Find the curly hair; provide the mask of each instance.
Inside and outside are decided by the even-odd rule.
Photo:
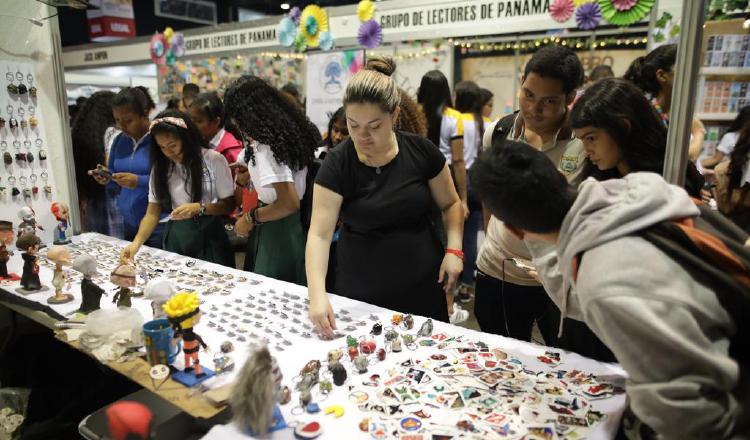
[[[403,89],[399,88],[400,98],[400,102],[399,106],[400,110],[396,128],[401,131],[413,133],[423,137],[427,137],[427,119],[420,105]]]
[[[100,91],[93,94],[83,105],[75,117],[71,130],[76,181],[79,197],[82,201],[103,197],[105,189],[103,186],[94,183],[87,171],[96,168],[97,164],[105,164],[104,136],[107,129],[115,125],[112,109],[115,93],[108,91]]]
[[[302,111],[282,96],[280,92],[264,80],[254,75],[244,75],[230,86],[226,92],[224,101],[226,118],[237,127],[244,138],[251,137],[255,140],[270,147],[276,161],[287,166],[293,170],[301,170],[313,162],[315,152],[321,142],[321,136],[317,128]],[[245,157],[248,162],[256,163],[253,148],[246,148]]]
[[[163,211],[170,211],[172,207],[171,196],[169,192],[168,177],[174,170],[175,163],[167,158],[158,144],[155,137],[156,134],[170,134],[179,138],[182,145],[182,160],[187,172],[185,185],[190,184],[189,192],[192,202],[199,202],[203,195],[203,169],[204,165],[202,153],[202,149],[208,147],[194,123],[190,119],[188,115],[177,110],[165,110],[157,115],[155,120],[165,117],[171,117],[183,119],[187,126],[187,130],[165,122],[156,123],[150,130],[151,142],[152,147],[150,152],[154,181],[154,191]]]

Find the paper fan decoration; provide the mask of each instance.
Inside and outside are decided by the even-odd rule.
[[[174,33],[171,39],[170,45],[173,52],[176,57],[180,57],[184,55],[186,50],[185,46],[185,42],[184,35],[178,32]]]
[[[288,14],[288,17],[294,22],[295,26],[298,26],[300,22],[301,15],[301,11],[299,7],[296,6],[292,8]]]
[[[607,22],[617,26],[629,26],[641,20],[649,14],[656,0],[597,0],[602,15]]]
[[[371,20],[374,16],[375,8],[375,4],[370,0],[363,0],[359,2],[357,9],[357,13],[358,17],[361,22],[365,22]]]
[[[587,30],[591,30],[597,27],[602,17],[601,11],[597,3],[586,3],[579,7],[575,12],[577,25],[580,29]]]
[[[358,39],[359,44],[369,49],[372,49],[380,46],[383,38],[382,29],[379,23],[375,20],[368,20],[359,27],[357,41]]]
[[[302,12],[299,25],[299,35],[306,37],[306,45],[309,47],[319,47],[319,37],[320,33],[329,31],[328,17],[325,11],[316,5],[308,5]]]
[[[574,7],[573,0],[556,0],[550,5],[549,10],[550,16],[557,22],[562,23],[566,22],[573,14],[575,8]]]
[[[174,30],[170,27],[166,27],[164,31],[163,30],[163,35],[167,43],[171,43],[171,40],[174,34]]]
[[[579,7],[583,5],[583,4],[590,3],[595,1],[597,0],[573,0],[574,3],[576,7]]]
[[[334,44],[334,39],[330,32],[321,32],[319,38],[319,47],[324,50],[330,50],[333,48]]]
[[[166,59],[166,55],[168,44],[163,34],[157,33],[151,38],[149,46],[150,52],[150,56],[152,61],[159,65],[165,64]]]
[[[288,17],[283,17],[279,23],[277,30],[278,40],[281,45],[285,47],[289,47],[293,45],[297,36],[297,28],[293,20]]]
[[[294,41],[294,44],[295,50],[299,52],[303,52],[307,50],[308,46],[307,42],[307,38],[301,32],[299,33],[298,33]]]

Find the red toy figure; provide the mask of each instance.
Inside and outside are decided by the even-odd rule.
[[[69,208],[65,203],[55,202],[51,206],[51,211],[59,223],[55,229],[54,234],[54,244],[59,245],[68,244],[72,241],[66,237],[66,232],[68,228]]]

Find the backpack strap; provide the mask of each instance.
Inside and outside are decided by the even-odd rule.
[[[509,136],[515,122],[516,116],[519,111],[518,110],[513,113],[505,116],[498,121],[495,125],[491,139],[493,145],[497,139],[505,139]]]

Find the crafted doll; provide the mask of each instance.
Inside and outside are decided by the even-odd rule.
[[[58,222],[54,232],[54,244],[58,245],[71,243],[70,239],[67,238],[66,233],[68,227],[69,209],[67,204],[59,202],[54,202],[51,206],[51,211]]]
[[[199,358],[199,351],[201,347],[206,350],[207,346],[201,337],[194,332],[194,327],[199,321],[201,316],[201,312],[199,308],[199,301],[197,293],[184,291],[178,293],[173,296],[162,306],[169,322],[173,327],[175,331],[175,337],[181,338],[183,342],[183,350],[184,356],[185,372],[189,372],[194,370],[196,378],[201,378],[205,376],[201,368]]]
[[[135,286],[136,282],[136,272],[135,267],[131,264],[127,263],[119,265],[111,274],[110,279],[111,283],[119,287],[118,291],[113,298],[113,303],[117,303],[117,307],[131,307],[131,302],[132,292],[131,287]]]
[[[22,252],[21,256],[24,262],[21,280],[21,288],[17,289],[18,293],[27,294],[48,290],[47,286],[42,286],[39,277],[38,252],[41,241],[35,234],[23,234],[16,242],[16,247]]]
[[[73,295],[68,293],[63,293],[63,288],[67,280],[67,275],[63,267],[71,265],[71,255],[66,246],[53,246],[47,253],[47,259],[51,261],[55,264],[55,267],[53,275],[52,284],[55,289],[55,295],[48,298],[47,302],[51,304],[62,304],[67,303],[73,300]]]
[[[101,296],[105,293],[103,289],[94,283],[91,279],[98,276],[96,259],[88,254],[83,254],[75,258],[72,268],[83,275],[83,279],[81,285],[82,300],[78,312],[87,314],[99,309]]]
[[[25,206],[19,210],[18,216],[22,220],[18,228],[18,237],[19,237],[25,234],[36,234],[36,230],[38,229],[43,231],[45,229],[42,226],[37,224],[34,211],[29,207]]]
[[[12,228],[12,223],[9,221],[0,221],[0,280],[19,280],[18,274],[8,273],[7,264],[11,257],[14,253],[6,248],[12,244],[15,238]]]
[[[276,404],[284,400],[284,388],[281,384],[283,377],[274,357],[270,353],[267,347],[263,346],[250,354],[241,371],[231,397],[230,402],[235,421],[242,427],[249,427],[254,435],[263,436],[269,432],[277,429],[280,425],[281,414]]]
[[[162,318],[166,317],[163,306],[177,290],[174,284],[169,279],[160,277],[148,281],[144,290],[145,298],[151,301],[152,310],[154,319]]]

